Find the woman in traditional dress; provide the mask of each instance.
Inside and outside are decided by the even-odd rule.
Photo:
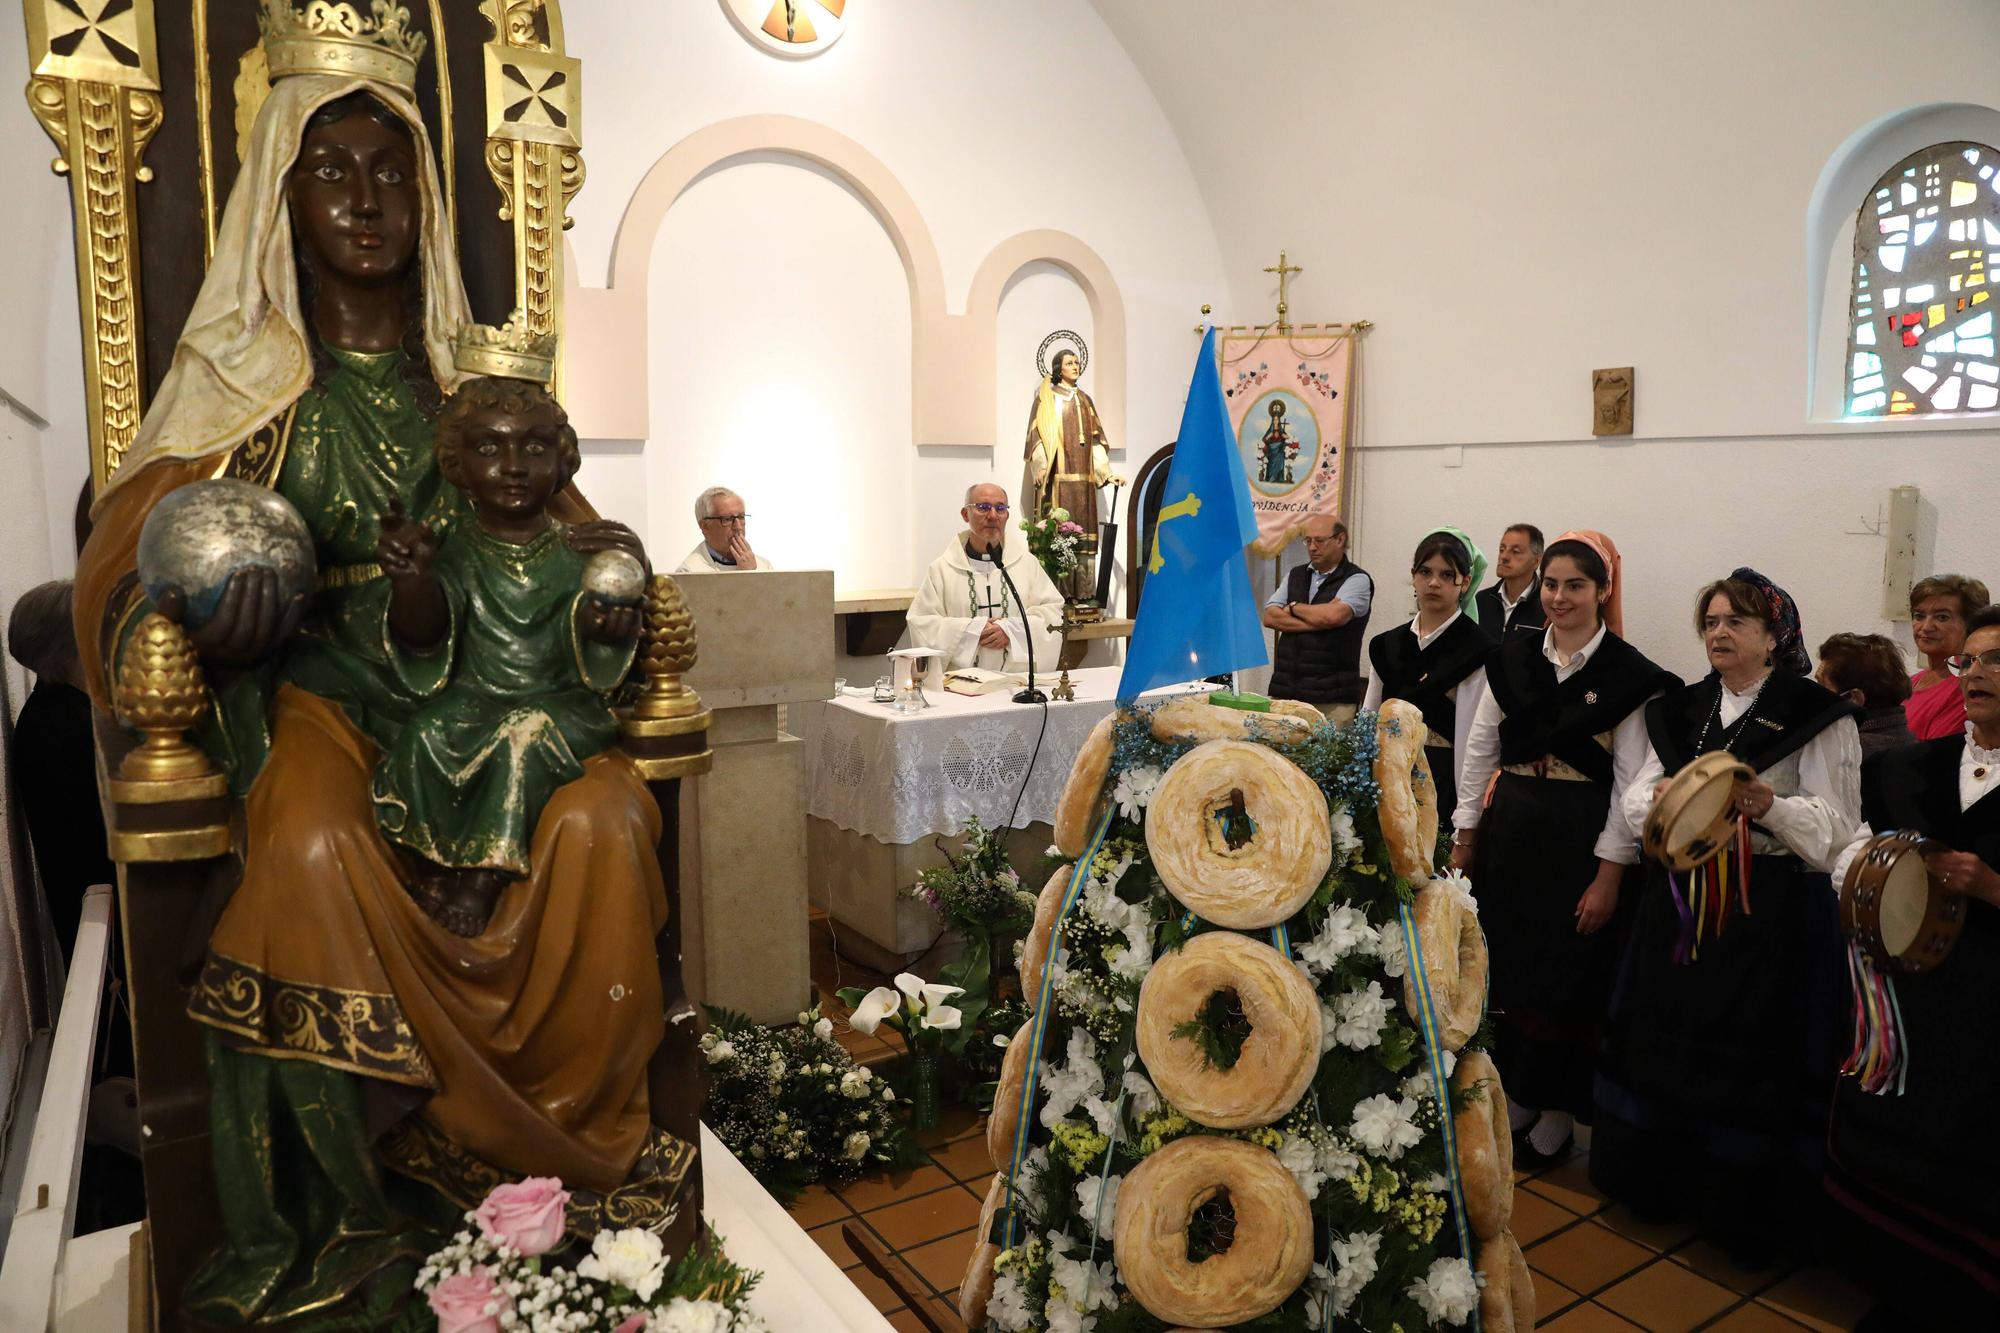
[[[1992,1132],[1996,1106],[2000,1106],[2000,1063],[1991,1058],[1991,1037],[2000,1024],[2000,793],[2000,607],[1973,613],[1954,669],[1969,723],[1962,734],[1888,752],[1870,766],[1864,824],[1834,866],[1836,883],[1873,833],[1894,828],[1918,833],[1940,845],[1927,856],[1927,871],[1946,891],[1964,896],[1965,922],[1951,954],[1930,971],[1890,978],[1904,1059],[1900,1079],[1874,1093],[1847,1076],[1838,1081],[1828,1141],[1827,1193],[1832,1200],[1831,1256],[1842,1271],[1872,1290],[1880,1303],[1860,1327],[1876,1330],[2000,1328],[2000,1138]]]
[[[1968,618],[1989,603],[1988,588],[1982,581],[1955,574],[1937,574],[1918,581],[1910,592],[1912,634],[1916,647],[1926,657],[1927,667],[1911,676],[1912,693],[1905,705],[1911,731],[1919,741],[1957,737],[1964,729],[1966,718],[1960,687],[1948,668],[1949,659],[1962,651]]]
[[[1693,613],[1712,671],[1703,680],[1670,692],[1647,707],[1646,761],[1624,801],[1632,829],[1639,831],[1670,777],[1705,751],[1727,751],[1757,772],[1734,796],[1750,857],[1735,848],[1683,877],[1649,861],[1637,920],[1614,1003],[1591,1156],[1591,1177],[1603,1189],[1647,1217],[1688,1217],[1746,1267],[1767,1265],[1780,1245],[1805,1242],[1841,1012],[1835,903],[1824,874],[1859,822],[1860,747],[1855,705],[1814,682],[1792,598],[1753,569],[1741,568],[1700,590]]]
[[[1642,706],[1678,680],[1619,637],[1622,577],[1617,549],[1601,532],[1566,532],[1544,550],[1539,585],[1549,625],[1542,635],[1510,635],[1487,665],[1487,689],[1475,713],[1461,771],[1452,863],[1470,871],[1491,956],[1489,1007],[1500,1030],[1495,1053],[1510,1100],[1509,1115],[1524,1161],[1552,1161],[1570,1145],[1575,1117],[1588,1117],[1594,1053],[1630,896],[1623,888],[1639,852],[1620,801],[1645,759]],[[1492,781],[1490,805],[1481,799]]]
[[[535,831],[529,876],[511,885],[482,937],[464,940],[441,929],[409,896],[370,805],[370,769],[415,702],[385,664],[385,580],[373,562],[377,519],[392,503],[446,531],[463,517],[457,493],[439,482],[430,439],[441,390],[456,387],[451,338],[468,317],[431,147],[414,98],[415,61],[371,49],[355,73],[356,43],[269,45],[274,81],[223,216],[213,262],[136,444],[98,502],[77,578],[77,623],[92,695],[104,707],[126,635],[152,607],[132,575],[139,529],[155,502],[182,484],[224,473],[272,485],[302,512],[316,544],[321,588],[308,602],[281,605],[267,570],[237,573],[211,619],[189,631],[218,699],[207,742],[245,798],[240,880],[212,932],[188,1010],[207,1032],[213,1157],[226,1240],[184,1293],[161,1293],[214,1323],[275,1322],[340,1302],[391,1265],[418,1261],[435,1239],[408,1211],[443,1198],[445,1215],[474,1204],[498,1180],[529,1174],[561,1177],[573,1191],[572,1227],[592,1231],[613,1201],[624,1218],[663,1223],[693,1150],[655,1127],[646,1069],[666,1030],[655,938],[665,919],[657,807],[628,757],[607,751],[552,797]],[[594,519],[572,491],[558,508],[575,547],[636,546],[629,532]],[[159,611],[178,618],[186,598],[164,593]]]
[[[1478,705],[1486,690],[1486,662],[1495,650],[1494,641],[1479,627],[1475,598],[1487,561],[1465,532],[1456,528],[1438,528],[1425,536],[1416,551],[1410,571],[1418,610],[1410,623],[1375,637],[1369,644],[1371,672],[1363,709],[1376,712],[1387,699],[1402,699],[1421,707],[1428,730],[1426,754],[1438,795],[1440,821],[1449,824],[1455,809],[1458,771]]]

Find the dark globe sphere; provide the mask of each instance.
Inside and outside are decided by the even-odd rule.
[[[204,624],[214,614],[230,577],[240,570],[259,566],[275,572],[281,604],[300,594],[311,595],[315,588],[316,562],[311,534],[302,516],[286,499],[264,486],[232,479],[216,479],[191,483],[169,493],[156,504],[143,525],[137,549],[137,571],[145,591],[157,604],[166,588],[179,588],[187,602],[181,622],[191,628]]]

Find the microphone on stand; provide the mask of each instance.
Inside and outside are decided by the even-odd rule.
[[[1012,702],[1027,704],[1046,704],[1048,695],[1034,687],[1035,668],[1033,624],[1029,616],[1027,607],[1005,566],[1003,547],[996,543],[990,550],[1005,585],[1022,613],[1023,631],[1027,642],[1028,672],[1028,685],[1012,696]]]

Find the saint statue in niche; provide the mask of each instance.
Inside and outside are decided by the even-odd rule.
[[[1087,346],[1079,335],[1063,329],[1045,339],[1036,359],[1041,378],[1028,425],[1025,449],[1029,518],[1039,520],[1060,507],[1082,528],[1077,569],[1059,586],[1065,596],[1079,603],[1092,603],[1097,582],[1099,522],[1097,489],[1124,483],[1110,468],[1107,440],[1093,401],[1078,383],[1089,359]]]

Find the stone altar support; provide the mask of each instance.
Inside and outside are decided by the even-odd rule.
[[[688,680],[714,714],[709,735],[715,758],[712,771],[682,785],[683,971],[691,996],[703,1003],[725,1006],[767,1023],[791,1022],[812,1000],[808,964],[806,838],[806,746],[784,728],[781,708],[829,696],[836,667],[826,626],[833,615],[833,575],[827,571],[757,571],[680,573],[676,579],[701,628],[700,657]]]

